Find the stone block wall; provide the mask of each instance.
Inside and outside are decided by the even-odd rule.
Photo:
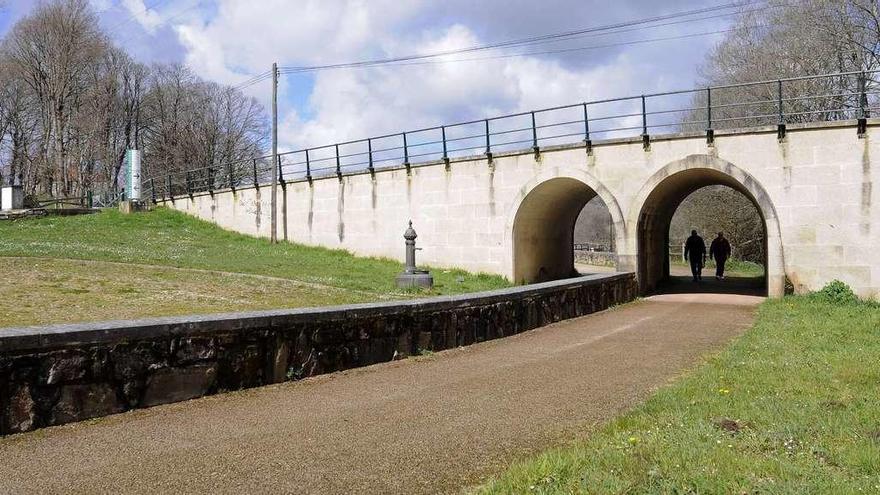
[[[635,299],[637,291],[633,273],[597,275],[476,294],[397,302],[332,307],[35,327],[0,329],[0,436],[223,392],[318,375],[407,357],[423,350],[438,351],[515,334],[558,321],[591,313]]]

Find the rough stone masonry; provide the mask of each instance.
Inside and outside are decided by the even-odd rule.
[[[633,273],[589,276],[531,286],[459,296],[408,301],[307,309],[225,314],[200,317],[181,317],[40,327],[0,329],[0,435],[15,433],[233,390],[313,376],[403,358],[425,350],[436,351],[515,334],[561,320],[588,314],[635,299],[637,293]]]

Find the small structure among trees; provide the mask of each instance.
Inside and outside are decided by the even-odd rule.
[[[231,87],[205,81],[182,65],[144,65],[113,44],[100,29],[97,17],[87,0],[56,0],[38,5],[32,13],[14,25],[0,47],[0,183],[21,184],[27,195],[84,196],[87,191],[114,196],[120,188],[125,152],[132,147],[143,152],[145,177],[249,159],[262,153],[268,133],[265,109],[254,99]]]

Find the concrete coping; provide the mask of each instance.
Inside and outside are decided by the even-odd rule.
[[[635,276],[630,272],[625,273],[595,274],[523,286],[451,296],[440,296],[409,300],[320,307],[193,315],[38,326],[0,328],[0,352],[52,350],[91,344],[134,341],[165,337],[193,336],[232,331],[245,331],[255,328],[269,328],[316,322],[339,321],[372,316],[394,315],[411,311],[426,312],[491,304],[508,300],[519,300],[545,293],[611,282]]]

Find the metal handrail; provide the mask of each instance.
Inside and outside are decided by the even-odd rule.
[[[812,75],[671,91],[595,100],[406,131],[279,153],[277,165],[281,182],[336,175],[341,179],[345,175],[370,172],[384,168],[400,166],[419,166],[412,159],[425,160],[424,163],[453,158],[484,155],[491,161],[493,150],[531,142],[530,148],[537,154],[542,144],[577,137],[573,144],[581,141],[591,153],[591,135],[621,135],[638,130],[646,148],[650,146],[650,130],[662,128],[688,128],[704,125],[708,141],[714,139],[713,125],[724,122],[744,121],[773,123],[778,125],[781,139],[789,119],[825,115],[827,120],[858,119],[861,133],[864,120],[874,108],[871,104],[877,88],[866,89],[870,76],[880,72],[875,70]],[[235,187],[250,185],[261,187],[271,174],[271,155],[257,158],[230,162],[223,165],[191,169],[146,180],[144,197],[153,199],[217,190],[220,186]],[[719,90],[767,86],[760,91],[767,93],[768,99],[712,103],[712,98]],[[787,83],[835,78],[836,89],[827,87],[815,88],[819,94],[785,93]],[[682,95],[702,95],[706,95],[706,101],[694,100],[680,108],[648,109],[658,98]],[[537,124],[535,116],[563,110],[582,109],[583,116],[579,119],[568,118]],[[492,126],[500,121],[531,116],[531,126],[493,131]],[[599,112],[592,107],[623,102],[640,105],[639,111]],[[461,136],[448,136],[449,129],[477,125],[484,127],[480,133]],[[500,136],[532,131],[531,139],[499,141]],[[406,138],[425,133],[436,133],[438,137],[422,142],[411,142]],[[803,102],[826,101],[830,107],[817,110],[803,106]],[[360,144],[367,150],[340,152],[340,147]],[[378,140],[399,139],[399,146],[389,142],[380,148],[372,147]],[[285,163],[285,158],[295,154],[301,154],[306,160]],[[839,80],[854,77],[855,92]],[[774,105],[772,114],[763,108],[749,109],[758,105]],[[686,117],[678,121],[664,122],[655,119],[671,120],[676,114]],[[468,141],[482,139],[481,145],[467,146]],[[704,111],[704,119],[686,118]],[[548,135],[551,129],[559,129],[558,134]],[[639,125],[627,119],[641,118]],[[333,166],[315,166],[334,161]],[[457,148],[449,147],[453,143],[465,145]],[[410,153],[412,149],[425,150],[419,153]]]

